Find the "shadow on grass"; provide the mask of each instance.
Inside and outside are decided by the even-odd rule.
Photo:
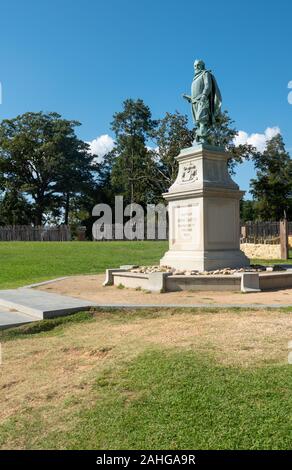
[[[205,448],[209,449],[224,448],[250,449],[287,448],[292,444],[289,432],[288,416],[292,406],[290,389],[291,379],[291,370],[290,366],[261,368],[253,370],[244,370],[216,365],[211,358],[201,357],[191,352],[167,351],[150,351],[139,356],[129,367],[118,374],[111,372],[98,378],[96,387],[98,398],[95,408],[83,414],[76,430],[68,438],[69,445],[76,448],[171,449]]]
[[[43,445],[50,448],[87,449],[265,449],[287,449],[291,447],[291,439],[289,419],[292,403],[290,390],[292,370],[288,365],[259,367],[246,369],[218,365],[211,356],[207,357],[195,353],[171,349],[169,350],[147,350],[122,368],[112,367],[101,373],[96,379],[95,392],[95,404],[89,409],[77,413],[74,429],[61,435],[53,430],[47,434],[45,440],[37,442],[37,447]]]

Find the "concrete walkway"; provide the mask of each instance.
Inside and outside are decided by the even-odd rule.
[[[4,290],[0,290],[0,329],[6,328],[48,318],[65,315],[76,312],[92,308],[124,308],[128,309],[159,308],[205,308],[209,309],[216,308],[224,309],[229,308],[253,309],[257,310],[261,309],[291,307],[291,303],[272,303],[268,304],[252,303],[179,303],[171,302],[164,304],[152,302],[147,303],[121,302],[114,303],[106,302],[96,302],[92,300],[87,300],[66,295],[44,291],[27,287],[18,289]]]
[[[19,312],[18,311],[0,306],[0,329],[8,328],[10,327],[19,326],[36,320],[36,318]]]
[[[89,309],[98,305],[93,302],[53,293],[49,293],[29,288],[21,288],[17,289],[5,290],[0,291],[0,328],[2,328],[18,324],[26,323],[47,318],[51,318],[76,312]]]

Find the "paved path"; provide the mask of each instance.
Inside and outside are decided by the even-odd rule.
[[[283,308],[291,306],[291,304],[276,303],[266,304],[252,303],[240,304],[232,303],[228,304],[224,303],[204,303],[182,304],[171,303],[167,304],[145,303],[140,304],[123,302],[124,303],[110,303],[96,302],[79,298],[28,288],[18,288],[20,289],[0,290],[0,329],[11,327],[47,318],[51,318],[76,312],[90,309],[91,307],[98,308],[162,308],[206,308],[210,309],[214,308],[219,309],[233,308],[252,309]]]
[[[0,329],[7,328],[24,324],[29,323],[36,320],[35,317],[30,316],[19,312],[14,310],[11,310],[7,308],[3,307],[0,306]]]
[[[97,306],[94,302],[75,298],[58,294],[50,293],[45,292],[28,288],[21,288],[17,289],[5,290],[0,291],[0,326],[2,329],[6,325],[25,323],[30,321],[34,321],[46,318],[50,318],[76,312],[83,310],[87,310],[92,307]]]

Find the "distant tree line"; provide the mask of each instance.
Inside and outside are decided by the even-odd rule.
[[[115,137],[115,147],[101,160],[90,152],[89,145],[78,138],[75,131],[81,123],[64,119],[57,113],[29,112],[12,119],[5,119],[0,124],[0,225],[38,225],[49,223],[77,225],[84,224],[90,226],[92,221],[91,212],[94,205],[101,202],[114,206],[114,195],[123,195],[125,204],[133,202],[143,205],[160,202],[163,194],[177,177],[177,163],[175,159],[181,149],[192,145],[195,129],[190,129],[187,116],[177,113],[167,113],[159,120],[153,120],[150,108],[140,99],[127,99],[123,104],[122,110],[114,114],[111,129]],[[256,178],[251,181],[252,200],[242,200],[241,205],[241,216],[243,220],[279,220],[285,217],[291,218],[292,208],[292,165],[281,135],[277,135],[270,140],[262,154],[248,144],[235,146],[234,139],[238,132],[226,111],[218,117],[211,131],[211,144],[224,146],[229,155],[229,171],[233,174],[238,164],[251,158],[256,168]]]

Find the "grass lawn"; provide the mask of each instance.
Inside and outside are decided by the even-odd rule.
[[[38,322],[15,329],[0,331],[3,363],[0,367],[0,448],[27,449],[186,449],[190,448],[215,449],[290,449],[292,444],[291,430],[292,396],[292,368],[287,363],[287,342],[292,339],[291,309],[271,311],[176,309],[152,309],[154,310],[84,312],[62,318]],[[102,272],[108,267],[115,267],[121,264],[156,264],[167,248],[167,242],[110,242],[28,243],[16,242],[12,243],[0,243],[0,288],[14,287],[65,275]]]
[[[58,277],[75,274],[88,274],[105,272],[105,268],[118,267],[123,264],[152,264],[157,263],[167,249],[167,242],[153,242],[149,241],[137,242],[120,242],[113,242],[19,242],[0,242],[0,289],[17,287]]]
[[[157,264],[168,247],[168,242],[153,242],[149,241],[137,242],[63,242],[0,242],[0,289],[11,288],[63,276],[75,274],[88,274],[104,272],[107,267],[118,267],[123,264]],[[282,262],[278,260],[266,262],[271,263]],[[263,259],[253,261],[264,263]],[[292,258],[288,261],[292,263]]]
[[[0,333],[3,358],[0,380],[1,397],[0,406],[0,448],[29,449],[49,448],[54,449],[285,449],[291,448],[292,368],[287,363],[287,339],[292,339],[291,313],[284,311],[214,311],[192,309],[184,310],[168,310],[84,312],[67,317],[36,323]]]

